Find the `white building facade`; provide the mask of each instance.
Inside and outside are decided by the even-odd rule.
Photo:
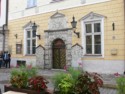
[[[7,30],[8,16],[8,0],[0,0],[0,51],[5,51],[6,50],[7,52],[8,48],[8,41],[7,43],[8,39],[8,34]]]

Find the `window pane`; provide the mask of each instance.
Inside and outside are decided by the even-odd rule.
[[[86,36],[86,44],[92,44],[92,36]]]
[[[30,54],[30,48],[31,47],[27,46],[27,54]]]
[[[32,41],[32,54],[35,54],[36,50],[36,40],[34,38]]]
[[[94,36],[95,42],[94,41],[95,46],[95,54],[101,54],[101,35],[96,35]]]
[[[36,6],[36,0],[27,0],[27,5],[28,9],[29,7],[33,7]]]
[[[36,31],[32,31],[32,37],[36,37]]]
[[[37,0],[33,0],[33,5],[36,6],[37,4]]]
[[[30,54],[30,40],[27,40],[27,54]]]
[[[27,40],[27,46],[30,46],[30,40]]]
[[[92,36],[86,36],[86,53],[88,54],[92,54]]]
[[[95,23],[94,26],[94,32],[101,32],[100,23]]]
[[[92,54],[92,45],[86,45],[86,53],[88,54]]]
[[[34,38],[32,41],[32,46],[35,46],[36,48],[36,40]]]
[[[30,38],[30,34],[31,35],[29,30],[28,32],[27,30],[27,38]]]
[[[95,43],[94,41],[95,45],[97,44],[101,44],[101,35],[95,35],[94,38]]]
[[[90,24],[86,24],[86,33],[91,33],[92,31],[92,25]]]
[[[32,54],[35,54],[36,50],[36,47],[32,47]]]
[[[101,45],[95,45],[95,54],[101,54]]]

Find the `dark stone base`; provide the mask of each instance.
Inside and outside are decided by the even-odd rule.
[[[39,93],[36,91],[28,89],[23,89],[17,88],[10,86],[4,86],[4,92],[10,91],[14,91],[19,92],[30,94],[51,94],[47,92],[46,91],[42,91]]]

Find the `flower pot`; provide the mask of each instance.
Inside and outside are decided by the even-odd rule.
[[[10,91],[14,91],[19,92],[30,94],[51,94],[47,92],[46,91],[46,90],[41,91],[40,93],[37,91],[29,89],[15,88],[17,87],[7,86],[5,84],[4,88],[4,92]]]

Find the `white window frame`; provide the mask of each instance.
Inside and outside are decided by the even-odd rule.
[[[27,8],[31,8],[37,6],[37,0],[27,0]]]
[[[24,29],[24,56],[26,56],[26,55],[36,55],[31,53],[29,54],[27,53],[27,31],[31,31],[31,33],[32,33],[32,28],[31,27],[30,28],[28,27]],[[36,48],[38,44],[37,41],[39,40],[35,37],[31,39],[36,39]],[[30,50],[32,51],[31,49],[32,47],[30,47]],[[32,34],[31,34],[32,35]]]
[[[99,18],[97,19],[93,19],[89,20],[91,19],[87,20],[86,19],[81,21],[81,26],[82,24],[81,28],[82,26],[82,44],[84,49],[83,50],[83,55],[86,56],[97,56],[101,57],[99,56],[104,57],[104,18]],[[86,23],[98,23],[96,22],[100,22],[101,28],[101,34],[100,32],[101,36],[101,54],[94,54],[94,52],[91,53],[93,54],[86,54],[86,25],[85,27]],[[92,41],[95,41],[93,39],[92,39]],[[91,28],[94,29],[94,27]],[[93,43],[95,42],[93,42],[91,42]],[[91,48],[93,49],[95,48]],[[91,50],[93,51],[95,50]],[[94,44],[92,44],[92,45],[93,45]]]

